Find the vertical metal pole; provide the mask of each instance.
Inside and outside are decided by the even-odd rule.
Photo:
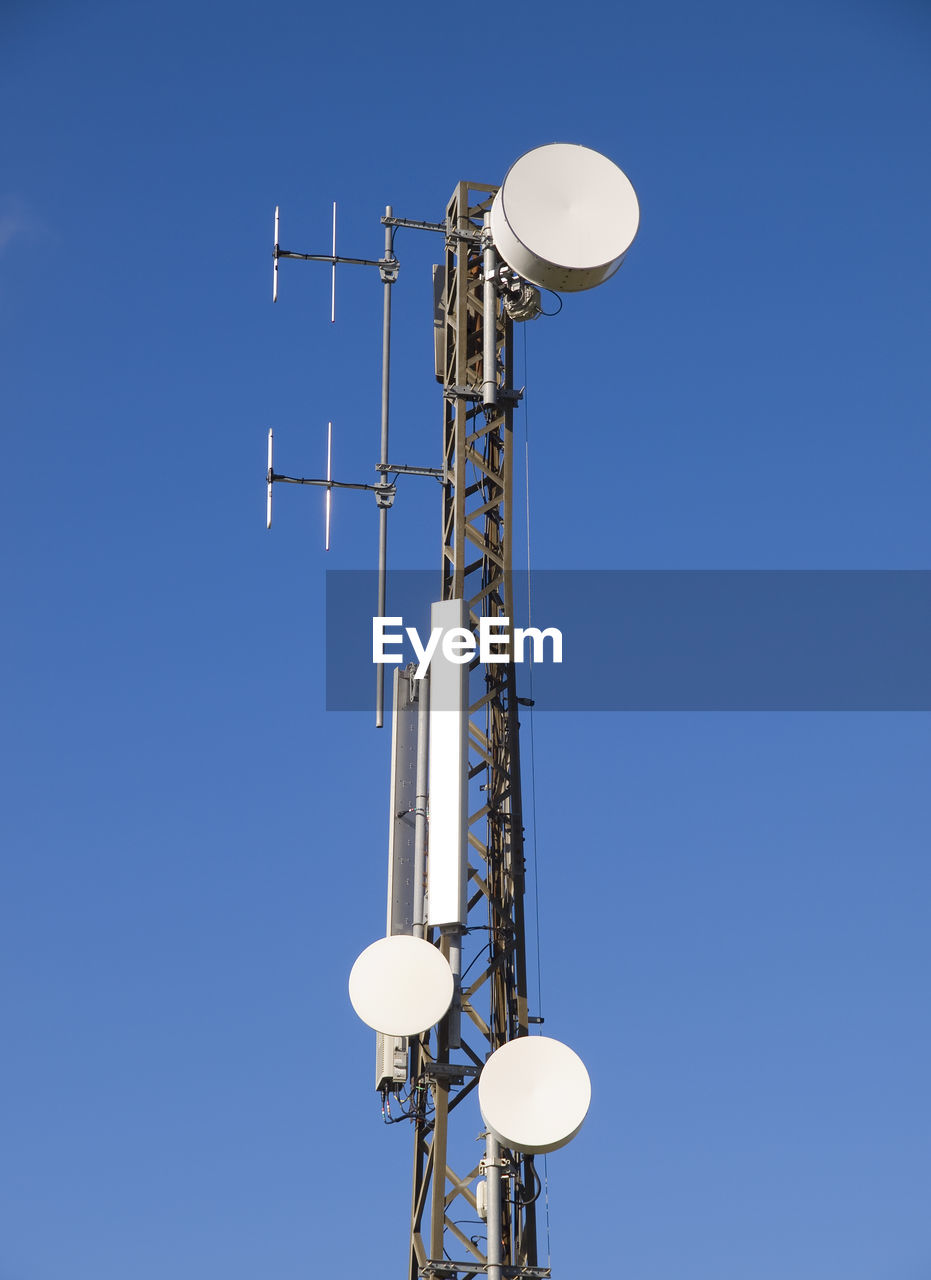
[[[447,1028],[448,1048],[453,1049],[461,1048],[461,1010],[462,1006],[461,973],[462,934],[458,928],[442,931],[448,939],[448,959],[454,982],[454,991],[453,1000],[447,1015]]]
[[[379,483],[386,483],[386,473],[383,469],[388,464],[390,363],[391,287],[393,280],[390,270],[382,268],[383,290],[383,350],[382,379],[381,436]],[[379,566],[378,589],[378,616],[385,617],[386,610],[387,522],[388,506],[379,504]],[[376,727],[381,728],[384,722],[384,664],[378,664],[376,668]],[[385,261],[389,261],[393,256],[391,226],[385,226]],[[392,217],[392,206],[388,205],[386,209],[386,217]]]
[[[488,1280],[501,1280],[502,1246],[502,1234],[500,1156],[498,1144],[494,1136],[489,1132],[486,1137],[485,1172],[487,1192],[486,1210],[487,1232],[487,1272]]]
[[[433,1133],[432,1144],[433,1166],[430,1229],[430,1259],[436,1261],[442,1260],[444,1256],[445,1200],[447,1157],[449,1090],[449,1080],[439,1080],[433,1085],[434,1099]],[[448,1050],[440,1056],[443,1061],[448,1061]]]
[[[426,814],[427,802],[429,719],[429,701],[430,695],[429,676],[428,672],[418,683],[418,699],[417,752],[416,761],[413,905],[413,936],[423,938],[425,933],[424,893],[427,825]]]
[[[483,404],[486,409],[491,409],[497,404],[497,328],[496,321],[497,300],[495,288],[496,256],[491,237],[490,214],[485,212],[483,223],[483,317],[482,325],[483,339],[483,380],[482,384]]]

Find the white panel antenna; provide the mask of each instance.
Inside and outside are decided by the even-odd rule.
[[[395,667],[393,681],[393,704],[389,798],[388,882],[386,932],[390,935],[408,933],[423,937],[423,887],[426,802],[426,781],[418,778],[421,762],[426,763],[426,722],[423,713],[429,676],[416,682],[411,669]],[[422,842],[418,867],[418,836]]]
[[[428,922],[432,926],[458,927],[464,925],[467,911],[468,757],[468,664],[449,661],[440,647],[434,656],[430,672],[429,751],[429,836],[427,868]],[[431,607],[431,630],[440,627],[444,636],[457,629],[468,635],[468,607],[463,600],[435,602]]]

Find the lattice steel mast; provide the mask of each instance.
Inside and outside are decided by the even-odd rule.
[[[409,1280],[434,1276],[547,1276],[549,1271],[537,1267],[535,1196],[539,1187],[532,1156],[509,1152],[488,1138],[483,1159],[460,1173],[450,1163],[449,1116],[475,1088],[483,1062],[500,1045],[528,1032],[524,898],[524,859],[517,704],[514,664],[486,665],[483,687],[472,692],[469,709],[469,760],[470,800],[468,929],[488,930],[488,962],[461,990],[461,1008],[454,1007],[434,1032],[411,1041],[411,1079],[414,1097],[432,1095],[432,1114],[423,1105],[416,1111]],[[483,223],[497,187],[461,182],[446,208],[447,248],[441,276],[440,343],[444,391],[443,598],[467,600],[471,625],[477,628],[481,616],[514,618],[511,575],[513,507],[513,326],[496,292],[484,289]],[[485,1251],[455,1221],[464,1206],[476,1212],[476,1196],[470,1185],[484,1174],[489,1188],[486,1211],[488,1243]],[[487,325],[494,328],[496,388],[483,394],[483,360]],[[440,944],[453,961],[458,940],[443,937]]]

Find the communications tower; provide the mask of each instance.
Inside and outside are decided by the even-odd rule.
[[[379,511],[379,617],[387,613],[387,517],[400,473],[436,476],[442,484],[441,596],[431,607],[431,625],[468,639],[492,621],[508,659],[480,662],[466,643],[436,653],[428,673],[394,668],[386,936],[361,953],[350,976],[350,997],[359,1016],[377,1032],[375,1081],[385,1118],[414,1131],[408,1280],[544,1280],[551,1272],[538,1262],[536,1205],[542,1184],[533,1159],[568,1142],[583,1122],[590,1096],[589,1078],[579,1058],[562,1042],[537,1034],[528,1004],[524,903],[525,869],[512,583],[514,464],[514,326],[541,314],[540,288],[560,292],[590,289],[617,271],[636,233],[640,214],[632,186],[616,164],[586,147],[553,143],[528,152],[512,166],[500,187],[460,181],[439,224],[385,216],[385,255],[379,260],[341,258],[332,254],[300,254],[280,249],[276,211],[275,298],[280,257],[337,263],[377,266],[384,286],[384,322],[381,451],[376,484],[348,484],[327,478],[299,479],[274,472],[269,432],[268,504],[274,482],[305,483],[326,488],[352,487],[374,491]],[[444,260],[434,267],[436,376],[443,389],[442,449],[435,466],[401,467],[390,463],[388,434],[391,290],[399,276],[393,236],[400,226],[436,232],[444,237]],[[382,667],[378,669],[375,722],[381,723]]]

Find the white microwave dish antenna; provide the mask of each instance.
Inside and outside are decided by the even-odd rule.
[[[491,231],[496,250],[511,269],[530,283],[559,292],[573,292],[593,288],[608,279],[620,266],[639,228],[639,205],[633,186],[621,169],[601,153],[577,144],[555,143],[538,147],[524,154],[510,167],[491,207]]]
[[[361,953],[352,968],[349,980],[349,1000],[360,1019],[373,1029],[385,1035],[396,1036],[418,1035],[435,1025],[448,1011],[454,995],[454,978],[448,962],[438,949],[423,939],[404,934],[385,937],[372,944]]]
[[[530,1154],[547,1153],[567,1144],[579,1130],[587,1113],[591,1096],[590,1078],[582,1061],[574,1051],[558,1040],[541,1036],[525,1036],[510,1041],[495,1050],[484,1065],[478,1087],[479,1107],[486,1126],[503,1146]]]

